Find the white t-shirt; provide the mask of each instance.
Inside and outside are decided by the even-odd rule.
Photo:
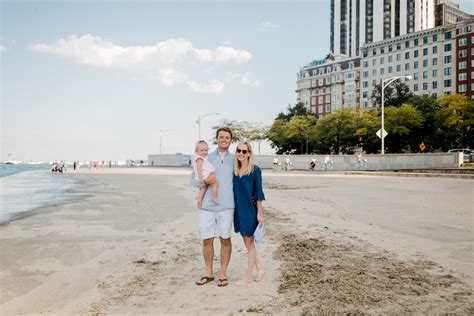
[[[193,162],[193,167],[195,175],[195,178],[198,182],[199,180],[197,168],[197,167],[196,163],[198,159],[202,159],[203,160],[202,169],[203,180],[207,179],[207,178],[211,172],[215,172],[215,169],[209,161],[207,156],[205,157],[197,155],[192,162]]]

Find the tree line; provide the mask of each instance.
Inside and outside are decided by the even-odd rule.
[[[220,126],[225,125],[233,129],[236,141],[244,139],[257,142],[267,139],[278,154],[290,153],[295,154],[340,154],[352,154],[356,151],[361,149],[368,153],[380,153],[381,141],[375,134],[381,127],[381,110],[377,108],[371,110],[351,109],[341,109],[332,114],[320,118],[309,112],[302,102],[292,106],[288,106],[286,112],[280,112],[269,127],[256,123],[232,121],[223,121]],[[474,101],[462,95],[446,95],[439,98],[425,95],[421,96],[412,95],[402,84],[397,83],[392,89],[385,88],[385,106],[384,125],[388,135],[385,139],[385,152],[390,153],[442,152],[452,148],[474,148]],[[376,104],[380,104],[381,91],[379,86],[374,89],[372,99]]]

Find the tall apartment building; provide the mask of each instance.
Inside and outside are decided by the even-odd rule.
[[[464,94],[468,96],[472,99],[474,99],[474,19],[456,24],[456,54],[457,58],[456,69],[456,92],[460,94]]]
[[[359,78],[360,68],[360,57],[348,58],[344,56],[334,56],[330,53],[326,58],[319,60],[314,60],[307,65],[301,68],[297,75],[297,102],[303,102],[310,112],[320,116],[320,117],[334,112],[342,108],[360,108],[359,96],[360,92]]]
[[[459,9],[459,5],[455,3],[451,0],[436,0],[435,19],[435,26],[440,26],[450,24],[455,24],[459,22],[473,18],[473,16]]]
[[[426,95],[440,96],[459,92],[466,93],[472,90],[472,79],[467,79],[473,77],[472,70],[472,20],[452,25],[448,25],[421,31],[374,43],[367,44],[362,47],[361,70],[361,98],[362,108],[368,108],[380,106],[372,103],[371,96],[375,85],[380,84],[383,79],[399,76],[411,75],[412,79],[405,82],[413,93],[417,95]]]
[[[330,35],[330,50],[336,55],[358,56],[360,47],[366,43],[376,42],[418,31],[433,28],[435,25],[435,0],[331,0],[330,23],[331,34]]]

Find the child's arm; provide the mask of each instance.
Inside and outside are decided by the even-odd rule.
[[[203,168],[203,159],[201,158],[197,158],[196,162],[197,176],[198,179],[201,184],[202,184],[204,180],[203,177],[203,172],[202,174]]]

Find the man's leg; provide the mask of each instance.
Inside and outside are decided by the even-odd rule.
[[[218,212],[218,218],[217,216],[219,235],[221,247],[220,254],[220,266],[219,277],[220,281],[218,281],[218,286],[225,286],[228,284],[227,275],[227,271],[230,260],[232,249],[231,236],[234,211],[233,209]]]
[[[225,239],[221,237],[220,238],[221,247],[220,254],[220,258],[221,260],[220,265],[219,279],[227,279],[227,271],[230,260],[232,250],[232,246],[231,239],[229,238]]]
[[[211,277],[213,274],[213,265],[214,249],[213,244],[214,238],[210,238],[208,239],[204,239],[203,242],[202,248],[206,271],[205,276]]]

